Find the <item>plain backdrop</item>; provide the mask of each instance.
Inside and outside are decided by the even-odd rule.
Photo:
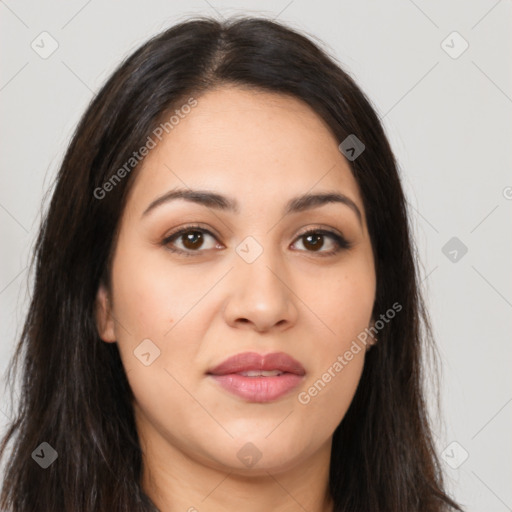
[[[41,203],[62,158],[75,125],[96,91],[125,56],[154,34],[196,13],[224,18],[240,12],[271,17],[324,42],[323,46],[357,81],[381,117],[398,161],[409,204],[422,268],[421,276],[441,357],[443,373],[441,392],[443,426],[436,427],[436,440],[451,491],[468,512],[504,512],[512,510],[512,393],[511,360],[512,300],[511,271],[512,151],[511,0],[435,1],[420,0],[312,2],[298,0],[227,2],[220,0],[124,2],[89,0],[30,2],[7,0],[0,2],[0,41],[2,57],[0,68],[1,170],[0,205],[1,264],[0,277],[1,324],[0,369],[3,373],[12,354],[26,309],[30,278],[27,267],[40,219]],[[7,423],[7,403],[2,389],[0,423]]]

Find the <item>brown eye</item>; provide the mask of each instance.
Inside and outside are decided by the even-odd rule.
[[[216,237],[207,230],[200,228],[188,227],[180,230],[166,237],[161,243],[173,252],[189,255],[199,254],[206,250],[216,248],[221,248],[217,241]]]
[[[186,235],[182,235],[183,245],[186,249],[190,249],[192,250],[199,249],[204,242],[203,233],[199,231],[189,231]]]
[[[324,230],[311,230],[304,233],[297,238],[297,241],[301,241],[304,248],[305,252],[317,252],[319,256],[328,256],[335,255],[343,249],[348,249],[353,245],[338,233]]]
[[[304,242],[303,243],[306,248],[315,251],[317,251],[322,248],[322,247],[324,243],[324,235],[320,234],[309,234],[303,237]]]

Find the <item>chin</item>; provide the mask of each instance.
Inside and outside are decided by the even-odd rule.
[[[218,453],[211,453],[210,459],[208,465],[213,466],[217,469],[230,472],[243,476],[268,476],[269,473],[274,474],[288,471],[298,464],[300,459],[309,455],[298,451],[297,443],[291,442],[289,447],[285,445],[283,438],[277,437],[271,441],[270,440],[252,441],[247,437],[244,439],[238,439],[233,445],[233,447],[225,445]],[[289,441],[293,441],[289,437]]]

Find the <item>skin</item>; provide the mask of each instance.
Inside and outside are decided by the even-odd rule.
[[[376,289],[374,258],[360,191],[337,141],[321,118],[305,103],[287,96],[226,86],[199,97],[197,106],[149,153],[137,173],[123,212],[112,265],[111,289],[100,286],[97,301],[98,332],[105,342],[117,342],[131,388],[135,394],[134,410],[144,461],[143,488],[163,512],[174,510],[193,511],[331,511],[333,504],[328,491],[328,472],[333,432],[344,417],[354,395],[364,364],[365,350],[361,350],[308,404],[299,403],[298,394],[308,390],[371,323]],[[261,354],[284,351],[302,363],[307,373],[299,387],[280,399],[266,403],[253,403],[223,390],[206,372],[229,357],[248,350]],[[166,202],[143,215],[149,204],[174,187],[209,190],[237,199],[240,213],[224,211],[180,199]],[[282,211],[288,199],[302,194],[326,191],[343,193],[356,204],[362,215],[361,223],[352,209],[341,203],[330,203],[282,217]],[[174,230],[196,222],[213,233],[191,243],[182,236],[169,244],[193,254],[189,257],[171,252],[161,241]],[[302,235],[308,228],[341,232],[353,246],[326,257],[322,254],[336,248],[336,242],[326,235],[316,250]],[[235,250],[248,235],[256,239],[264,251],[253,263],[246,262]],[[151,339],[161,354],[147,367],[133,353],[144,339]],[[262,455],[255,465],[248,467],[236,455],[250,441]]]

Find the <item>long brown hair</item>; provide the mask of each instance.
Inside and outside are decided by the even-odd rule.
[[[222,22],[206,18],[198,18],[178,24],[150,40],[123,62],[90,103],[76,130],[57,176],[50,205],[44,215],[34,253],[35,280],[31,302],[19,342],[8,372],[8,381],[13,383],[21,365],[22,375],[21,397],[0,448],[0,459],[6,455],[9,441],[15,441],[7,462],[0,500],[1,509],[14,512],[53,511],[157,511],[141,488],[142,456],[132,410],[133,395],[127,380],[116,344],[105,343],[99,338],[94,319],[94,303],[100,282],[109,282],[109,259],[125,200],[135,172],[128,173],[102,198],[98,191],[129,160],[135,150],[143,146],[156,126],[188,97],[199,98],[202,93],[227,84],[291,95],[309,104],[327,124],[339,142],[354,134],[365,144],[365,151],[349,163],[363,198],[376,265],[377,288],[374,312],[376,317],[397,301],[404,309],[380,331],[378,343],[368,352],[361,380],[351,406],[334,433],[329,484],[337,512],[437,512],[460,509],[444,490],[440,465],[434,446],[423,390],[424,369],[423,357],[433,347],[431,331],[419,288],[417,262],[405,200],[392,150],[370,101],[346,72],[310,39],[278,23],[258,18],[237,18]],[[36,464],[32,453],[45,441],[59,454],[55,462],[45,469]]]

